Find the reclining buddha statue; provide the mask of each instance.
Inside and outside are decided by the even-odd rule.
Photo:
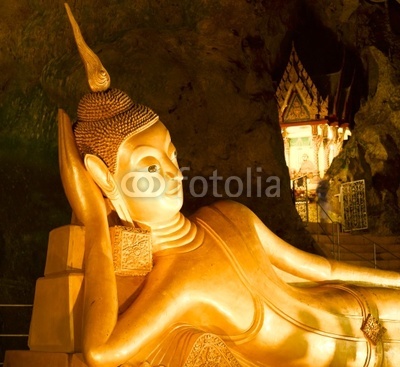
[[[400,366],[400,273],[354,266],[301,251],[282,240],[269,230],[256,215],[244,206],[232,201],[221,201],[199,210],[187,219],[180,211],[183,203],[182,175],[178,165],[176,151],[167,128],[150,108],[133,102],[127,94],[110,86],[110,77],[93,51],[87,46],[67,5],[68,12],[80,54],[84,62],[91,90],[79,103],[76,122],[72,125],[68,116],[63,110],[59,110],[59,156],[62,181],[77,223],[84,227],[83,286],[81,310],[82,318],[81,338],[76,350],[82,353],[84,365],[92,367],[145,366],[275,366]],[[120,299],[130,278],[142,279],[121,306]]]

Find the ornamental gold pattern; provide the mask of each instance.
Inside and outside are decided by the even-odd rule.
[[[300,60],[293,44],[292,48],[287,66],[276,90],[276,99],[278,104],[280,124],[288,120],[292,121],[298,113],[289,111],[294,106],[297,110],[300,103],[302,109],[306,110],[301,113],[301,120],[305,119],[307,114],[310,120],[318,119],[318,116],[325,117],[328,113],[328,96],[324,101],[311,78]],[[292,103],[295,98],[299,99],[296,103]]]
[[[374,345],[375,345],[381,340],[383,335],[386,331],[386,328],[381,325],[378,319],[377,319],[370,314],[368,314],[362,325],[361,329],[364,333],[365,337]]]
[[[241,367],[241,366],[223,341],[219,337],[213,334],[203,333],[196,341],[189,355],[184,367]]]
[[[115,274],[123,276],[146,276],[152,269],[152,260],[151,237],[150,231],[138,228],[121,226],[110,227],[110,233],[112,237],[113,255]]]

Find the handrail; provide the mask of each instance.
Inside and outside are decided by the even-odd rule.
[[[307,188],[308,190],[307,177],[308,179],[307,175],[302,175],[304,176],[299,176],[289,180],[292,182],[292,189],[294,189],[294,186],[295,182],[300,181],[300,180],[305,178],[305,185],[304,185],[306,189],[306,194],[308,194],[307,191],[308,191]],[[298,186],[296,187],[300,187],[302,186]]]
[[[316,201],[317,207],[317,212],[316,210],[318,228],[322,230],[322,231],[327,237],[331,243],[332,244],[332,248],[331,252],[335,259],[340,261],[340,235],[339,237],[340,230],[340,226],[339,222],[333,220],[322,206],[318,201]],[[326,216],[327,219],[331,222],[332,226],[332,236],[328,233],[322,225],[319,219],[319,212],[318,207],[323,211]],[[319,240],[319,232],[318,230],[317,234],[318,242]],[[336,238],[335,236],[336,233]]]
[[[31,304],[0,304],[0,308],[13,307],[19,307],[17,308],[26,307],[33,307],[33,305]],[[0,337],[27,337],[30,335],[28,334],[10,334],[6,333],[8,334],[0,334]]]
[[[329,233],[325,231],[321,224],[319,220],[318,213],[317,209],[317,221],[319,226],[324,232],[332,244],[332,248],[331,252],[334,257],[334,259],[340,261],[341,259],[341,254],[340,250],[343,249],[350,253],[351,253],[360,259],[368,262],[374,265],[376,269],[376,261],[374,262],[368,259],[346,247],[340,244],[340,222],[334,221],[320,204],[317,200],[317,204],[321,209],[332,224],[332,239],[330,238]],[[335,232],[336,234],[336,241],[335,238]]]
[[[400,256],[398,256],[386,248],[375,241],[362,234],[359,235],[363,238],[373,244],[373,261],[352,250],[346,246],[343,246],[340,242],[340,229],[339,231],[340,223],[333,220],[317,200],[318,207],[323,211],[327,218],[332,224],[332,235],[331,237],[321,224],[319,218],[319,213],[317,207],[317,222],[319,227],[327,237],[332,244],[332,254],[336,260],[340,260],[340,250],[343,249],[359,258],[359,259],[367,262],[371,264],[376,268],[379,268],[377,264],[377,247],[385,251],[385,253],[389,254],[395,259],[400,260]],[[335,241],[335,232],[337,236],[337,241]],[[336,225],[336,229],[335,231],[334,225]],[[317,235],[318,237],[319,233],[318,231]]]
[[[377,247],[383,250],[388,254],[389,254],[395,259],[396,259],[400,260],[400,257],[395,254],[389,250],[385,247],[381,245],[375,241],[369,238],[363,234],[361,234],[361,237],[372,243],[374,247],[374,259],[375,267],[377,267],[376,262],[376,247]]]
[[[0,304],[0,307],[33,307],[33,304]]]
[[[290,180],[293,181],[303,178],[308,176],[306,175],[302,175],[304,176],[299,176],[292,179]]]
[[[374,248],[374,260],[371,260],[365,257],[345,246],[341,245],[339,245],[340,248],[347,251],[347,252],[352,254],[354,255],[361,260],[362,260],[371,264],[374,265],[374,268],[378,268],[376,261],[376,252]]]
[[[32,308],[33,306],[33,304],[0,304],[0,308],[6,308],[10,307],[21,308]],[[5,338],[18,338],[22,337],[25,338],[29,336],[29,334],[10,334],[4,333],[6,334],[0,334],[0,337]],[[0,366],[2,366],[4,365],[4,361],[0,361]]]

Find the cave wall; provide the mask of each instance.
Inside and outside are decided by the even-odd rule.
[[[399,86],[397,81],[396,72],[386,56],[376,48],[372,46],[364,50],[363,57],[369,70],[376,74],[374,85],[369,92],[368,99],[360,108],[355,117],[355,127],[352,137],[339,156],[335,159],[326,176],[331,182],[329,195],[333,211],[336,215],[340,217],[340,206],[336,196],[340,191],[340,185],[346,182],[358,180],[365,180],[369,230],[379,235],[391,235],[399,233],[400,214],[399,207],[400,181],[400,136],[399,132],[400,122]]]
[[[389,216],[393,223],[387,226],[393,232],[398,222],[398,195],[398,146],[397,100],[394,96],[397,86],[397,34],[391,28],[386,5],[354,0],[350,1],[206,0],[136,1],[74,0],[70,5],[89,45],[100,57],[111,76],[112,86],[124,90],[136,101],[154,108],[170,131],[178,152],[181,167],[188,167],[184,212],[190,213],[200,206],[222,198],[213,195],[210,177],[216,169],[221,179],[216,192],[224,197],[226,179],[236,175],[247,185],[249,168],[251,172],[251,195],[247,195],[249,187],[237,199],[252,208],[273,231],[299,248],[311,250],[312,241],[304,229],[292,204],[274,93],[274,85],[286,65],[293,38],[302,47],[298,50],[309,73],[316,76],[333,71],[340,63],[339,50],[345,48],[359,61],[362,107],[355,120],[354,137],[329,173],[332,198],[336,191],[335,180],[364,176],[370,179],[370,204],[378,218]],[[64,196],[58,174],[57,155],[57,108],[64,108],[74,120],[78,101],[88,89],[83,68],[61,0],[5,0],[0,3],[0,65],[3,71],[0,75],[0,204],[0,278],[4,286],[3,299],[31,298],[34,280],[43,273],[48,231],[70,221],[70,208]],[[209,185],[206,197],[193,197],[188,185],[195,176],[206,177]],[[379,138],[386,153],[378,157],[368,150],[376,144],[368,140],[375,131],[379,116]],[[280,197],[266,197],[263,192],[267,187],[266,178],[279,177]],[[384,93],[376,92],[381,84],[381,64],[390,71],[385,73],[393,88]],[[257,184],[262,181],[262,196],[257,198]],[[376,158],[383,169],[371,168]],[[385,178],[388,173],[393,181],[388,188]],[[196,193],[201,192],[202,186],[195,186]],[[316,40],[313,36],[330,35]]]
[[[396,0],[380,1],[362,1],[354,0],[345,2],[332,0],[327,7],[320,3],[312,4],[315,15],[325,26],[335,32],[343,45],[356,54],[361,63],[359,71],[363,75],[362,86],[364,90],[360,95],[360,104],[352,122],[352,137],[341,153],[333,162],[325,177],[330,181],[329,199],[334,217],[340,218],[340,206],[337,195],[340,191],[340,184],[355,180],[365,179],[369,231],[377,234],[388,235],[400,233],[400,208],[399,204],[400,186],[400,130],[400,106],[399,102],[400,82],[399,76],[400,64],[400,30],[399,25],[400,5]]]

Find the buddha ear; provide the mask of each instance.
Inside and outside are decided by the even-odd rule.
[[[84,158],[84,163],[87,170],[93,179],[107,197],[111,199],[111,197],[116,189],[116,185],[114,180],[108,168],[104,162],[98,157],[94,155],[90,154],[86,154]]]
[[[98,157],[94,155],[90,154],[86,154],[84,159],[84,163],[87,170],[95,182],[100,187],[104,194],[111,202],[117,214],[124,224],[131,224],[133,223],[128,210],[124,201],[122,197],[119,192],[118,188],[113,176],[104,162]]]

